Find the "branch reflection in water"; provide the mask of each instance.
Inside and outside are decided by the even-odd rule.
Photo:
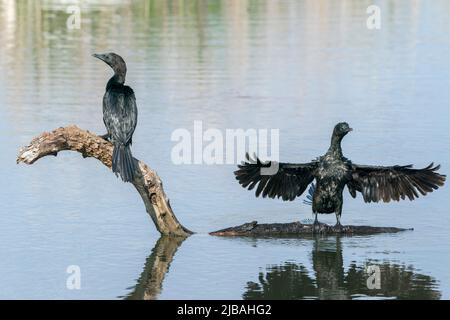
[[[265,271],[260,272],[256,282],[248,281],[245,288],[242,298],[247,300],[256,299],[428,299],[432,300],[441,298],[438,281],[432,277],[418,272],[414,266],[391,261],[367,260],[360,263],[353,261],[345,269],[343,254],[343,248],[341,237],[304,237],[311,241],[312,249],[311,255],[312,271],[303,264],[291,260],[279,265],[268,265]],[[137,300],[141,299],[148,300],[158,299],[163,287],[163,282],[178,249],[186,238],[162,236],[156,243],[147,259],[143,270],[136,284],[128,295],[120,298]],[[378,288],[370,287],[367,280],[374,274],[367,272],[369,266],[379,268],[380,283]],[[258,244],[259,238],[232,238],[230,241],[242,240],[254,246]],[[271,239],[275,241],[282,239]]]
[[[144,269],[137,281],[137,283],[131,292],[125,297],[120,297],[129,300],[153,300],[157,299],[162,289],[162,285],[171,263],[177,250],[186,238],[184,237],[179,237],[161,236],[156,243],[151,253],[148,257],[145,264]]]

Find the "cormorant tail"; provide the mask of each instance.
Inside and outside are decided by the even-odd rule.
[[[308,194],[306,195],[306,199],[303,200],[303,203],[308,205],[312,205],[313,197],[316,187],[315,183],[312,183],[308,191]]]
[[[131,153],[130,146],[121,144],[115,144],[114,147],[112,159],[112,170],[116,175],[120,175],[121,179],[125,182],[132,182],[136,175],[137,170],[137,166],[133,157]]]

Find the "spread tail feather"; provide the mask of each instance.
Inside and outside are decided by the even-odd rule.
[[[315,183],[312,183],[308,191],[308,194],[306,195],[306,199],[303,200],[303,203],[307,205],[312,205],[314,192],[315,192],[316,187]]]
[[[128,145],[116,144],[114,147],[112,159],[112,170],[116,175],[116,176],[120,175],[121,179],[125,182],[129,182],[133,181],[136,175],[137,169],[137,165],[131,153],[130,146]]]

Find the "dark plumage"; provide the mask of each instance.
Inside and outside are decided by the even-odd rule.
[[[432,164],[422,169],[413,169],[412,165],[391,167],[356,165],[342,155],[341,142],[344,136],[352,130],[346,122],[336,124],[333,132],[330,146],[326,154],[309,163],[299,164],[261,162],[258,158],[252,159],[247,153],[247,161],[238,166],[239,170],[235,171],[236,178],[243,187],[249,190],[256,188],[256,196],[275,198],[281,198],[286,201],[291,201],[302,194],[310,184],[315,180],[310,189],[308,198],[312,203],[312,210],[316,214],[314,226],[318,226],[317,213],[336,213],[337,222],[336,227],[341,227],[340,223],[343,201],[343,190],[346,184],[352,197],[356,198],[356,191],[361,193],[365,202],[376,202],[380,201],[389,202],[393,200],[397,201],[407,198],[412,201],[421,194],[425,195],[443,185],[446,177],[436,172],[440,167]],[[273,174],[266,175],[268,168],[278,165],[278,171]]]
[[[127,71],[125,61],[118,55],[114,53],[108,53],[104,54],[94,54],[93,56],[103,61],[113,69],[114,73],[113,77],[108,81],[103,100],[103,120],[107,130],[107,134],[103,137],[109,140],[114,146],[112,161],[112,170],[116,175],[120,175],[121,179],[125,182],[133,181],[138,170],[136,161],[133,157],[131,153],[130,147],[132,143],[132,137],[137,124],[137,109],[135,96],[133,90],[124,84]]]

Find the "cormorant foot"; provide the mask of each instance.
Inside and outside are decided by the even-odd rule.
[[[344,226],[339,223],[336,223],[336,224],[333,228],[334,231],[337,232],[341,233],[346,231],[348,228]]]
[[[320,222],[317,221],[317,220],[313,223],[312,227],[313,227],[312,229],[313,233],[320,233],[321,227]]]

